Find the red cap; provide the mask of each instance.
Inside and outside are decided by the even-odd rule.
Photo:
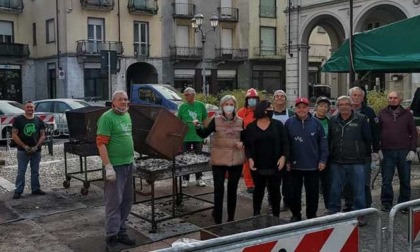
[[[259,97],[257,90],[253,89],[255,88],[252,88],[248,89],[245,96],[247,97],[245,98],[252,97]]]
[[[295,103],[295,107],[296,106],[301,103],[303,103],[309,106],[309,102],[307,98],[301,97],[299,98],[297,98]]]

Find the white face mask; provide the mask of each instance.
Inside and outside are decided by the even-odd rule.
[[[235,109],[234,106],[228,105],[224,106],[223,109],[224,113],[229,114],[231,114],[234,110]]]
[[[257,99],[253,98],[249,98],[251,99],[248,99],[248,105],[252,107],[256,106],[257,104]]]

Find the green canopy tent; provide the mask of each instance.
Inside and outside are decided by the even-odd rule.
[[[383,26],[372,30],[354,34],[353,38],[354,52],[354,68],[355,72],[363,71],[386,72],[420,72],[420,15]],[[322,72],[349,72],[349,42],[347,39],[330,58],[322,65]]]

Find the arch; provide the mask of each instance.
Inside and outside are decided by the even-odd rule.
[[[401,20],[405,19],[409,16],[407,10],[400,3],[388,1],[379,1],[366,6],[354,19],[354,32],[361,32],[366,30],[366,25],[373,17],[377,20],[381,20],[383,23],[380,24],[381,26]]]
[[[131,83],[132,84],[154,84],[158,82],[158,76],[156,68],[152,65],[148,63],[142,62],[139,62],[132,64],[127,68],[126,75],[126,81],[127,93],[130,98]]]

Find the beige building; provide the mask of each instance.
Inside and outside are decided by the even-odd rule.
[[[196,0],[23,0],[0,0],[0,76],[0,99],[22,100],[67,97],[108,99],[112,91],[119,89],[130,91],[130,85],[134,83],[169,83],[180,89],[189,84],[201,92],[204,79],[210,92],[215,93],[228,89],[256,87],[271,92],[277,89],[286,89],[285,59],[289,52],[287,46],[287,20],[284,11],[286,7],[284,0],[262,0],[258,1],[228,0],[206,1]],[[325,82],[318,70],[321,63],[329,54],[329,42],[324,33],[318,33],[314,28],[313,44],[310,48],[309,62],[314,62],[308,69],[315,83]],[[201,33],[191,27],[191,20],[198,12],[204,15],[203,30],[205,34],[205,45]],[[214,14],[219,18],[218,26],[213,32],[208,19]]]

